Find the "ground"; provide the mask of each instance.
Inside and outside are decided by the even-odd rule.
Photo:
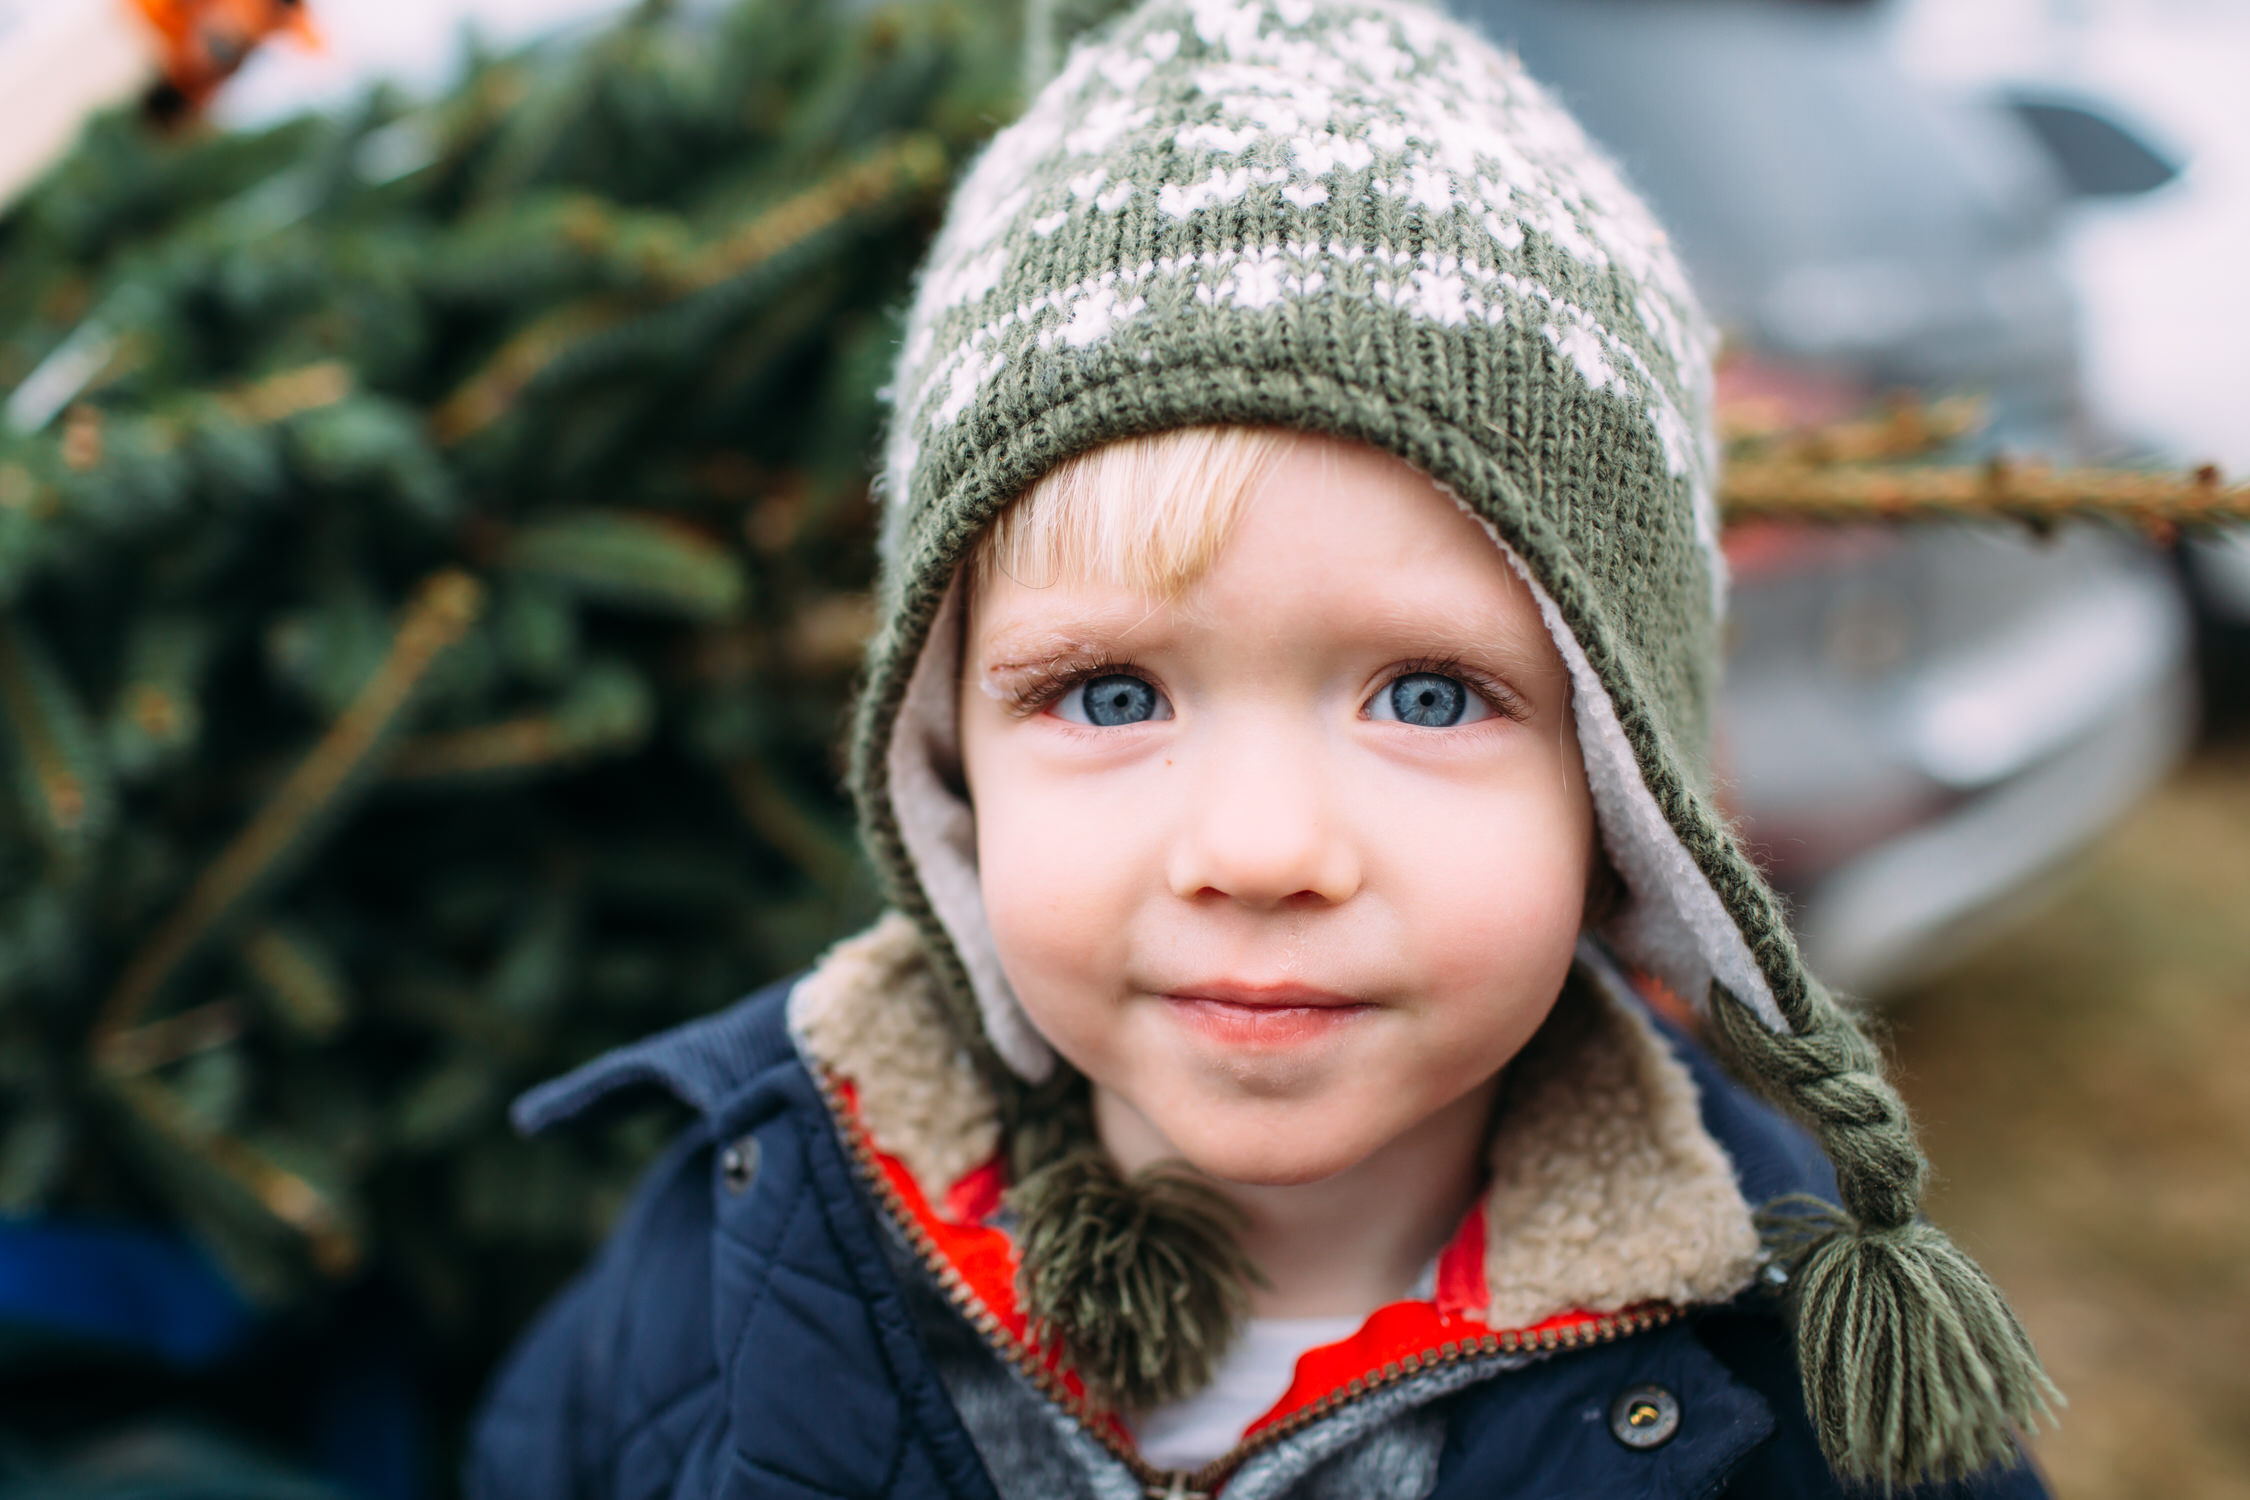
[[[2034,1446],[2061,1500],[2147,1495],[2176,1500],[2250,1500],[2250,1152],[2250,749],[2239,745],[2203,756],[2065,872],[2043,912],[1963,966],[1886,1008],[1899,1074],[1940,1174],[1928,1208],[1987,1268],[2012,1298],[2070,1405]]]

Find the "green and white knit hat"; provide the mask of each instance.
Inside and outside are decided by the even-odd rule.
[[[1725,579],[1714,499],[1709,330],[1661,227],[1574,123],[1505,53],[1412,0],[1145,0],[1091,30],[961,183],[914,300],[890,399],[882,611],[853,738],[853,781],[872,849],[901,907],[922,925],[967,1043],[1021,1080],[1039,1081],[1054,1059],[1007,989],[978,897],[973,817],[954,776],[957,569],[995,512],[1062,460],[1118,437],[1194,424],[1240,423],[1312,430],[1384,448],[1436,479],[1484,524],[1531,584],[1574,681],[1577,724],[1602,837],[1628,896],[1604,935],[1618,954],[1701,1004],[1741,1072],[1813,1126],[1838,1169],[1848,1217],[1801,1236],[1793,1278],[1809,1404],[1839,1472],[1889,1482],[1967,1471],[2007,1454],[2048,1390],[2019,1327],[1980,1271],[1916,1215],[1924,1164],[1876,1053],[1803,967],[1779,905],[1708,798],[1706,755]],[[1047,10],[1034,17],[1034,48],[1058,45]]]

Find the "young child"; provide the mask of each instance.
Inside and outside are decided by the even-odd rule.
[[[665,1087],[699,1113],[595,1264],[534,1329],[492,1393],[470,1470],[476,1496],[1350,1497],[1818,1495],[1852,1484],[2035,1496],[2014,1439],[2049,1395],[2021,1329],[1977,1269],[1915,1213],[1923,1164],[1875,1053],[1801,965],[1776,902],[1711,806],[1705,757],[1723,588],[1713,497],[1708,333],[1660,230],[1568,118],[1489,45],[1408,0],[1146,0],[1093,29],[963,183],[919,289],[894,390],[883,607],[854,736],[854,792],[898,910],[801,977],[529,1095],[518,1117],[542,1129],[634,1084]],[[1812,1128],[1804,1134],[1720,1071],[1674,1022],[1678,996],[1746,1084]]]

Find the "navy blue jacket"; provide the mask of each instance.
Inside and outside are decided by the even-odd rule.
[[[757,1496],[783,1500],[1000,1500],[920,1340],[876,1217],[814,1081],[786,1035],[783,982],[710,1019],[621,1051],[527,1096],[517,1110],[523,1128],[543,1129],[633,1086],[659,1086],[695,1110],[700,1120],[659,1162],[602,1253],[530,1330],[496,1381],[474,1436],[467,1483],[472,1500],[646,1500]],[[1772,1301],[1754,1291],[1737,1302],[1601,1346],[1565,1351],[1447,1397],[1446,1441],[1432,1500],[1508,1497],[1793,1497],[1839,1495],[1804,1414],[1790,1341]],[[1793,1191],[1833,1192],[1833,1175],[1808,1138],[1750,1097],[1675,1035],[1700,1090],[1705,1127],[1730,1152],[1749,1202]],[[1675,1393],[1681,1412],[1675,1437],[1655,1448],[1630,1448],[1611,1433],[1610,1412],[1618,1393],[1649,1384]],[[2029,1468],[1926,1493],[1994,1500],[2045,1494]]]

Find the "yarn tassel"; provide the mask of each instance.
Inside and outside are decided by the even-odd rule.
[[[1126,1178],[1099,1142],[1088,1082],[1065,1064],[1040,1085],[1020,1086],[1008,1105],[1011,1161],[1017,1181],[1006,1200],[1017,1221],[1020,1297],[1038,1341],[1057,1349],[1094,1400],[1119,1411],[1144,1412],[1207,1387],[1247,1311],[1248,1292],[1259,1276],[1238,1244],[1241,1214],[1229,1200],[1178,1162],[1161,1162]]]
[[[1940,1230],[1915,1215],[1923,1165],[1898,1098],[1881,1076],[1879,1056],[1832,1000],[1814,995],[1798,1035],[1776,1033],[1723,987],[1713,986],[1712,1013],[1719,1039],[1750,1078],[1812,1125],[1837,1168],[1849,1212],[1817,1199],[1794,1198],[1770,1205],[1763,1219],[1768,1249],[1788,1276],[1806,1405],[1824,1454],[1838,1477],[1888,1490],[1964,1477],[2017,1459],[2017,1440],[2061,1403],[2022,1326],[1986,1274]]]
[[[1860,1230],[1842,1213],[1827,1205],[1833,1227],[1806,1247],[1789,1274],[1794,1293],[1797,1349],[1809,1413],[1828,1463],[1841,1477],[1889,1489],[1963,1477],[2016,1460],[2017,1439],[2060,1401],[2021,1325],[1987,1276],[1939,1230],[1923,1221],[1873,1233]]]

